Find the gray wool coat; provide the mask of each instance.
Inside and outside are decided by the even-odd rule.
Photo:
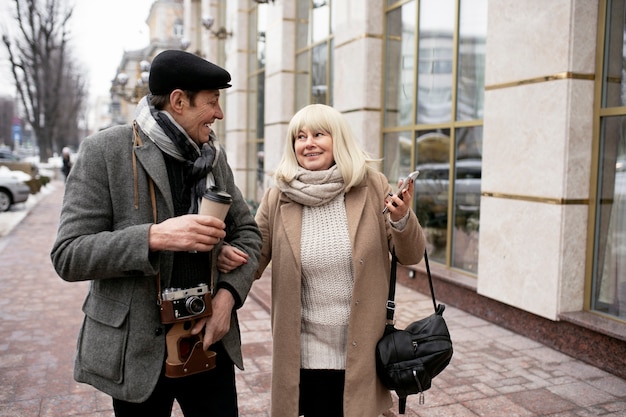
[[[148,245],[149,228],[153,221],[148,176],[155,184],[158,223],[173,216],[174,210],[167,171],[161,151],[140,131],[143,145],[135,148],[137,164],[138,207],[135,207],[135,178],[132,165],[133,139],[132,125],[124,125],[102,131],[82,141],[76,164],[67,180],[58,234],[51,252],[52,262],[59,276],[66,281],[92,281],[83,306],[84,319],[77,343],[74,377],[77,381],[87,383],[117,399],[134,402],[144,402],[153,391],[164,363],[166,346],[164,329],[160,321],[157,297],[156,274],[160,271],[162,288],[169,287],[173,262],[173,252],[150,252]],[[231,328],[222,341],[229,356],[238,367],[243,369],[240,335],[236,312],[246,298],[253,281],[261,246],[261,236],[253,217],[234,181],[225,153],[221,151],[213,170],[217,185],[233,195],[233,202],[226,220],[227,241],[250,255],[248,263],[228,274],[220,274],[213,265],[216,286],[224,283],[237,293],[241,302],[232,313]]]

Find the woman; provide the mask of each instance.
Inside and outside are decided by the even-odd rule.
[[[400,264],[417,264],[425,249],[425,237],[416,217],[410,208],[413,191],[413,183],[399,196],[393,194],[385,176],[368,165],[372,161],[359,147],[341,113],[325,105],[313,104],[297,112],[290,122],[284,154],[275,175],[276,186],[267,191],[255,217],[263,236],[263,246],[257,278],[272,259],[272,324],[273,336],[272,417],[317,416],[375,417],[392,407],[391,396],[376,377],[374,349],[385,327],[391,249],[395,248]],[[228,272],[244,261],[244,253],[226,247],[220,254],[217,267]]]

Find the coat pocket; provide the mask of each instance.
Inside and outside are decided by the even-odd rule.
[[[118,384],[123,382],[125,353],[128,340],[128,322],[129,306],[114,300],[90,293],[86,299],[83,308],[85,316],[78,342],[78,357],[81,368],[85,371],[99,376]]]

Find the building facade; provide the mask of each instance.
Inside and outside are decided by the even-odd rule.
[[[184,47],[230,70],[233,86],[224,93],[225,118],[217,128],[240,187],[253,208],[259,202],[280,159],[289,118],[308,103],[326,103],[343,112],[365,149],[381,160],[380,168],[393,184],[413,170],[420,170],[413,206],[427,234],[437,296],[444,301],[626,378],[626,211],[622,205],[626,195],[626,85],[625,0],[505,0],[183,0],[182,5]],[[422,265],[402,267],[400,281],[425,292]]]

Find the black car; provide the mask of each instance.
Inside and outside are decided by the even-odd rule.
[[[415,183],[415,194],[417,198],[418,216],[425,226],[445,228],[447,223],[450,175],[450,165],[446,163],[427,163],[418,165],[416,169],[420,171]],[[466,159],[456,161],[456,171],[453,175],[455,191],[455,211],[456,223],[464,222],[470,217],[479,215],[480,206],[482,161],[478,159]]]

